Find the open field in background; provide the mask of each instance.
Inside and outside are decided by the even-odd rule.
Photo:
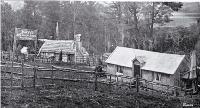
[[[36,79],[36,85],[46,85],[46,86],[38,86],[34,89],[32,88],[26,88],[22,89],[20,88],[12,90],[12,98],[10,89],[2,89],[2,100],[1,105],[11,108],[22,107],[33,107],[37,108],[50,107],[58,107],[81,108],[91,108],[95,107],[99,108],[106,107],[110,108],[112,107],[116,108],[121,108],[128,107],[126,108],[136,107],[145,108],[143,107],[161,108],[159,107],[167,108],[176,107],[178,108],[182,106],[184,98],[180,99],[176,97],[161,95],[157,92],[153,91],[149,93],[142,90],[138,93],[137,93],[135,88],[130,88],[127,86],[121,86],[115,85],[111,86],[108,84],[98,82],[97,91],[94,91],[95,85],[92,81],[95,81],[94,74],[90,74],[70,72],[58,71],[58,70],[54,72],[54,77],[58,79],[53,81],[54,86],[48,86],[46,84],[52,84],[52,80],[50,79],[51,75],[51,71],[37,71],[37,77],[47,77],[47,79]],[[13,86],[21,86],[21,80],[17,80],[22,77],[19,75],[14,75],[15,79],[13,82]],[[24,70],[24,76],[33,76],[34,72],[32,68],[25,69]],[[89,83],[86,81],[79,81],[59,80],[61,78],[67,78],[74,79],[78,78],[80,79],[91,80],[91,83]],[[29,78],[24,79],[24,87],[33,85],[33,79]],[[21,68],[5,68],[2,70],[11,71],[17,73],[21,73]],[[1,80],[2,86],[10,86],[10,80]],[[3,78],[10,78],[9,74],[0,72]],[[51,64],[43,64],[41,65],[37,63],[38,66],[41,66],[51,68]],[[83,66],[75,66],[81,70],[85,70]],[[196,102],[200,102],[199,97]],[[65,68],[70,67],[68,64],[68,67],[66,65]],[[15,66],[18,64],[14,64]],[[97,79],[100,80],[102,79]]]

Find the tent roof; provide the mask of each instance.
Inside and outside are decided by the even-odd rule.
[[[106,61],[106,63],[118,65],[128,67],[132,67],[132,60],[139,57],[139,58],[143,58],[142,61],[143,59],[145,63],[144,64],[142,68],[141,66],[141,69],[146,70],[154,71],[169,74],[174,74],[177,69],[184,58],[186,56],[184,55],[168,54],[164,53],[160,53],[156,52],[148,51],[137,49],[122,47],[116,47],[116,48],[109,57]]]

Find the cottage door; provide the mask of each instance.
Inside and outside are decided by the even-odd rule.
[[[134,65],[134,76],[135,78],[137,74],[138,75],[140,76],[140,65]]]

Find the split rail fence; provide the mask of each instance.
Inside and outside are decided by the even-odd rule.
[[[18,89],[31,88],[44,87],[48,87],[52,86],[54,87],[58,86],[63,87],[71,87],[75,85],[79,88],[84,86],[87,88],[91,88],[95,90],[105,90],[114,91],[115,87],[124,88],[134,90],[130,88],[134,88],[138,92],[142,92],[144,91],[151,92],[155,94],[160,93],[166,95],[171,95],[175,93],[169,92],[170,91],[177,91],[175,90],[184,91],[182,88],[173,86],[166,85],[149,81],[139,78],[140,77],[135,78],[127,76],[126,77],[118,76],[106,73],[100,73],[93,71],[88,71],[80,70],[69,68],[64,68],[53,66],[49,69],[41,67],[36,67],[26,66],[22,63],[21,62],[21,66],[1,66],[1,81],[2,89],[8,89],[12,90],[18,88]],[[154,87],[158,85],[166,88],[166,91],[160,90]]]

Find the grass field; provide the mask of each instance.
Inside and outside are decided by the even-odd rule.
[[[18,107],[35,108],[42,108],[46,107],[51,108],[179,108],[181,104],[179,100],[172,99],[160,98],[138,94],[134,92],[130,92],[122,93],[118,92],[112,93],[95,91],[91,89],[75,88],[67,88],[69,89],[63,88],[57,88],[52,89],[43,89],[31,90],[33,89],[25,90],[16,90],[14,94],[19,94],[15,96],[14,95],[10,104],[8,105],[9,100],[6,98],[10,95],[7,93],[2,93],[2,106],[12,107],[14,108]]]

